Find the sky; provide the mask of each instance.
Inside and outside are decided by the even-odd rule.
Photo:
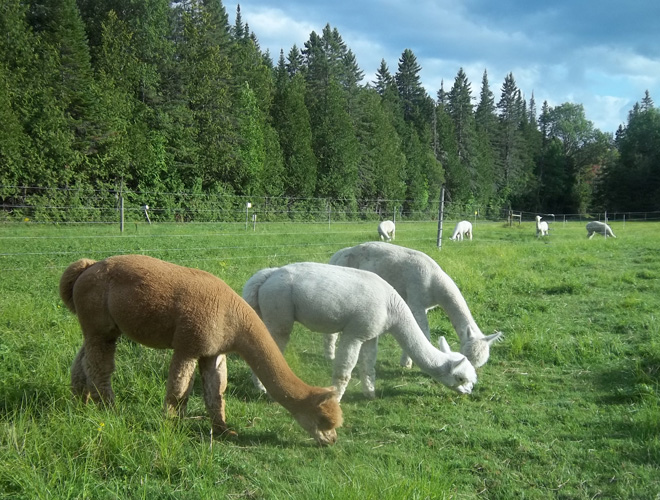
[[[421,68],[420,79],[428,94],[435,99],[443,80],[445,90],[449,91],[460,68],[465,70],[477,105],[484,69],[497,104],[505,77],[510,72],[528,102],[533,93],[538,115],[544,100],[553,108],[567,102],[584,105],[586,118],[602,131],[614,133],[620,124],[626,125],[628,113],[648,90],[656,107],[660,106],[660,1],[654,0],[351,0],[244,0],[240,5],[242,20],[256,36],[263,51],[268,49],[275,64],[282,49],[286,58],[293,45],[302,48],[313,31],[320,35],[327,24],[336,28],[365,75],[363,84],[372,82],[383,59],[393,76],[397,71],[400,57],[406,48],[412,50]],[[235,20],[237,3],[223,2],[232,25]]]

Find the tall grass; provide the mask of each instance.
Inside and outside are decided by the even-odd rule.
[[[471,396],[460,396],[435,383],[416,368],[408,370],[398,366],[399,348],[390,336],[381,338],[377,369],[377,400],[364,400],[357,382],[352,382],[342,402],[345,420],[335,447],[318,448],[282,407],[259,395],[252,386],[247,365],[238,357],[230,356],[227,418],[239,437],[222,441],[210,435],[199,386],[195,386],[187,419],[165,420],[161,413],[170,353],[120,341],[113,384],[118,398],[114,409],[80,404],[69,396],[69,367],[82,338],[75,318],[60,304],[56,285],[65,266],[81,257],[101,258],[118,253],[144,253],[214,273],[239,292],[247,279],[259,268],[306,260],[326,262],[337,249],[377,238],[373,224],[265,225],[243,232],[217,225],[130,225],[122,236],[114,228],[13,225],[0,226],[0,498],[278,498],[363,498],[367,499],[480,498],[658,498],[660,494],[660,226],[656,223],[614,224],[616,239],[597,237],[588,241],[583,223],[552,224],[550,237],[536,240],[532,223],[510,228],[500,224],[476,223],[474,242],[444,242],[441,252],[435,246],[435,226],[431,223],[398,224],[396,243],[430,253],[456,281],[484,333],[502,329],[506,339],[492,348],[490,362],[478,371],[479,382]],[[297,325],[285,356],[296,374],[313,385],[329,385],[332,365],[323,358],[321,337]],[[457,338],[442,310],[429,312],[433,340],[443,334],[456,349]]]

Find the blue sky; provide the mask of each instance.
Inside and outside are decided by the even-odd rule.
[[[619,125],[626,123],[629,110],[649,91],[656,105],[660,106],[660,2],[653,0],[500,0],[496,2],[491,0],[352,0],[307,1],[245,0],[240,5],[243,20],[255,34],[263,50],[269,49],[275,63],[282,48],[286,56],[294,43],[301,49],[313,30],[320,34],[326,23],[337,29],[347,45],[354,53],[367,83],[372,81],[383,58],[392,74],[396,73],[400,56],[405,49],[411,49],[421,67],[420,77],[429,95],[435,98],[442,80],[448,92],[460,67],[468,76],[475,99],[479,94],[483,72],[487,70],[491,90],[498,102],[504,77],[512,71],[517,84],[527,99],[534,93],[538,113],[545,99],[552,107],[567,102],[583,104],[587,119],[604,132],[614,132]],[[231,23],[235,22],[236,3],[224,2]]]

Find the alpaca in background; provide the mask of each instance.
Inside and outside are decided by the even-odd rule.
[[[226,352],[237,352],[265,383],[272,398],[286,408],[306,431],[321,445],[333,444],[337,438],[335,428],[342,424],[342,414],[335,389],[308,386],[292,372],[265,326],[251,307],[222,280],[204,271],[183,267],[142,255],[123,255],[108,258],[98,262],[87,259],[76,261],[65,270],[60,281],[60,295],[67,308],[77,315],[83,334],[83,344],[76,357],[71,370],[72,392],[86,401],[90,398],[97,402],[113,403],[114,395],[111,385],[117,339],[123,334],[146,346],[159,349],[173,349],[167,384],[165,407],[168,414],[183,416],[197,363],[201,374],[204,400],[214,432],[234,434],[226,426],[224,393],[227,383]]]
[[[541,221],[541,217],[537,215],[536,218],[536,234],[537,238],[543,236],[548,235],[548,229],[549,231],[548,223],[545,221]]]
[[[595,233],[603,235],[604,237],[608,237],[608,236],[616,238],[609,225],[603,222],[595,221],[591,221],[586,226],[588,239],[592,239]]]
[[[472,225],[468,220],[464,220],[457,223],[455,229],[451,238],[450,239],[454,241],[462,241],[464,238],[464,236],[469,238],[469,240],[472,240],[473,234]]]
[[[386,220],[381,222],[378,226],[378,231],[381,241],[390,241],[395,239],[395,226],[394,222],[390,220]]]

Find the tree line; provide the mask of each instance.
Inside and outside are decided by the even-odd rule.
[[[13,185],[106,190],[120,184],[133,191],[227,194],[301,200],[326,198],[350,208],[365,200],[375,201],[387,214],[397,202],[409,210],[423,210],[438,199],[443,184],[451,202],[476,204],[497,209],[508,206],[546,213],[582,213],[603,208],[622,211],[657,210],[660,191],[660,114],[648,92],[630,111],[627,124],[612,134],[601,132],[587,119],[581,104],[565,103],[553,108],[544,101],[538,113],[533,94],[527,99],[510,72],[495,95],[485,69],[478,94],[461,68],[447,91],[444,82],[433,97],[421,86],[421,68],[412,50],[404,49],[393,72],[383,59],[373,82],[363,82],[364,74],[337,29],[327,24],[320,33],[312,32],[302,48],[295,45],[275,59],[262,48],[237,7],[233,24],[220,0],[42,0],[5,0],[0,10],[0,114],[0,200],[16,196]]]

